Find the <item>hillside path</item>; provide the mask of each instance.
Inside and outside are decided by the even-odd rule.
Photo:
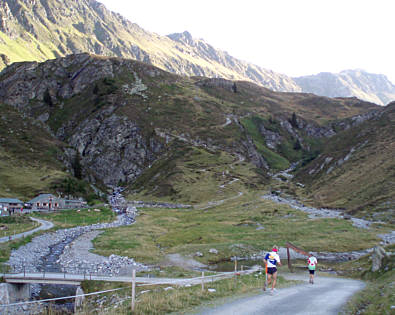
[[[347,301],[358,291],[366,285],[361,281],[341,278],[317,276],[313,285],[307,283],[308,277],[308,273],[305,274],[288,274],[284,276],[288,279],[297,280],[302,280],[306,281],[302,284],[283,289],[279,289],[273,295],[269,291],[253,296],[230,301],[229,303],[211,308],[205,308],[193,314],[216,315],[222,315],[241,314],[245,315],[260,314],[275,314],[290,315],[301,314],[327,315],[338,314]]]
[[[0,239],[0,243],[3,243],[13,240],[28,236],[38,231],[43,230],[47,230],[51,229],[54,225],[52,222],[44,220],[31,217],[30,218],[30,219],[37,222],[41,224],[40,226],[34,229],[21,233],[13,235],[2,237]]]

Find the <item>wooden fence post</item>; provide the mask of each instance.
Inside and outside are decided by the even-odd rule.
[[[132,312],[134,312],[135,306],[135,293],[136,277],[136,271],[137,270],[133,269],[132,278],[132,297],[131,308]]]
[[[288,267],[291,272],[293,272],[292,269],[292,267],[290,259],[290,253],[288,245],[287,248],[287,255],[288,263]]]
[[[202,283],[201,281],[202,293],[204,290],[204,270],[202,273]]]
[[[237,272],[237,256],[235,259],[235,267],[234,271]]]

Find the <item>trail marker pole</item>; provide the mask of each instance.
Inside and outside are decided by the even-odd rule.
[[[204,291],[204,270],[202,273],[202,280],[201,284],[202,292]]]
[[[135,293],[136,277],[136,271],[137,270],[133,269],[132,278],[132,295],[131,308],[132,312],[134,312],[135,306]]]
[[[265,261],[265,268],[264,273],[265,271],[265,277],[263,290],[266,291],[268,284],[267,269],[267,264]]]

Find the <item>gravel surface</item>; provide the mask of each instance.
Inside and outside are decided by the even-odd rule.
[[[86,233],[80,236],[69,245],[68,244],[59,259],[59,264],[66,268],[68,273],[80,274],[83,273],[112,275],[130,275],[133,269],[139,270],[148,270],[148,267],[141,264],[137,263],[131,258],[115,255],[111,255],[108,257],[101,256],[90,252],[93,248],[92,240],[104,231],[96,230]]]
[[[117,217],[115,221],[111,223],[103,223],[80,227],[58,230],[55,232],[47,233],[36,237],[29,243],[17,249],[12,251],[8,264],[9,264],[14,272],[21,272],[25,269],[26,272],[35,272],[39,271],[42,259],[48,255],[50,251],[50,247],[60,243],[68,239],[75,239],[83,234],[96,230],[111,228],[132,224],[134,222],[134,218],[127,215],[126,213]],[[82,260],[84,257],[77,257],[76,260]],[[61,267],[65,267],[67,273],[67,263]],[[102,270],[106,270],[104,267]],[[111,273],[110,269],[108,272]]]
[[[308,284],[308,273],[297,275],[286,275],[286,279],[303,280],[303,284],[277,290],[273,295],[270,290],[257,295],[238,299],[229,299],[226,304],[201,309],[192,314],[228,315],[237,314],[249,315],[252,314],[256,315],[261,314],[304,315],[308,314],[321,315],[333,315],[339,313],[349,298],[354,294],[365,286],[363,282],[355,280],[338,278],[316,276],[314,285]]]

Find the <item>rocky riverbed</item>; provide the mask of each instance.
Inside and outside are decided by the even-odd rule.
[[[335,262],[343,261],[354,260],[359,258],[373,251],[373,248],[370,249],[357,251],[343,252],[312,252],[314,256],[320,260],[331,261],[337,261]],[[236,257],[232,257],[231,259],[233,262],[236,258],[239,261],[255,261],[260,264],[268,251],[262,251],[248,256]],[[306,259],[306,256],[299,253],[290,248],[289,251],[290,255],[290,259]],[[278,253],[281,259],[286,261],[287,257],[287,247],[280,247]]]
[[[99,230],[93,230],[82,235],[77,238],[70,244],[66,246],[58,261],[60,265],[66,269],[68,273],[81,274],[81,273],[92,274],[100,274],[113,276],[114,275],[131,275],[133,269],[140,271],[149,269],[149,267],[139,263],[135,262],[133,258],[125,257],[112,254],[108,257],[101,256],[90,252],[93,248],[92,240],[96,238],[96,237],[103,232]]]
[[[283,204],[286,204],[291,207],[309,214],[308,217],[312,219],[317,218],[333,218],[348,219],[352,221],[353,225],[358,228],[367,229],[374,223],[382,223],[380,222],[375,222],[353,217],[348,215],[345,215],[343,211],[334,209],[318,208],[309,207],[296,200],[289,198],[284,198],[274,194],[271,194],[262,196],[262,198]],[[395,244],[395,230],[390,233],[377,235],[382,239],[382,244]]]
[[[33,272],[42,271],[47,262],[51,247],[61,244],[64,246],[54,254],[59,256],[62,254],[63,250],[68,244],[82,235],[93,231],[117,227],[134,223],[134,216],[127,214],[123,214],[118,216],[114,222],[108,223],[100,223],[87,226],[81,226],[73,228],[58,230],[56,232],[48,233],[36,237],[29,243],[12,252],[8,263],[14,272],[21,272],[24,270],[27,272]],[[75,270],[75,265],[79,265],[83,261],[83,257],[74,257],[74,261],[70,259],[60,259],[56,261],[63,270],[67,272]],[[121,264],[118,259],[112,260],[115,265],[118,261],[117,265],[106,269],[107,261],[103,261],[103,265],[100,269],[102,273],[111,274],[117,269],[117,266],[120,268]],[[91,271],[94,266],[86,266],[86,270]],[[97,264],[95,266],[98,267],[101,265]]]

